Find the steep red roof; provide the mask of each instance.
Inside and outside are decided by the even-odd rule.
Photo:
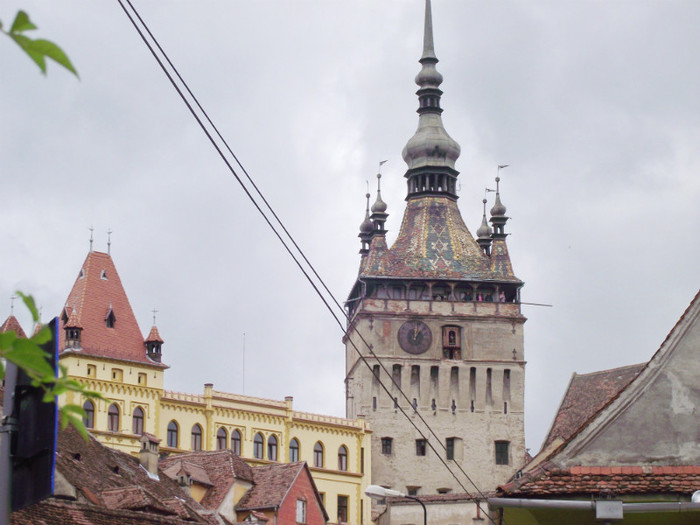
[[[533,472],[524,474],[522,478],[513,481],[499,488],[499,492],[505,493],[509,496],[537,497],[557,495],[562,496],[595,496],[612,495],[619,496],[631,494],[692,494],[700,485],[700,466],[622,466],[610,467],[588,466],[574,466],[567,468],[559,468],[550,463],[545,463]]]
[[[170,456],[160,461],[160,467],[166,475],[174,479],[180,470],[185,470],[194,480],[206,485],[211,485],[200,504],[208,509],[217,509],[223,501],[236,479],[253,482],[253,473],[251,467],[242,459],[230,450],[221,450],[223,451],[196,452]]]
[[[293,483],[305,466],[304,462],[283,464],[273,464],[257,467],[252,470],[255,485],[244,495],[236,506],[236,510],[266,509],[280,506]]]
[[[0,327],[0,333],[5,333],[10,331],[14,331],[18,337],[26,338],[26,335],[19,322],[14,315],[10,315],[3,323]]]
[[[81,350],[69,349],[65,351],[81,353],[149,364],[161,367],[166,367],[147,358],[143,337],[112,259],[110,255],[98,252],[90,252],[85,261],[66,301],[66,307],[61,317],[60,348],[65,348],[65,336],[64,329],[68,314],[71,325],[81,326],[83,330],[81,336]],[[113,327],[108,327],[107,318],[111,315],[114,319]]]
[[[558,438],[565,441],[583,424],[603,407],[637,376],[646,363],[639,364],[585,374],[574,373],[562,401],[549,433],[542,446],[543,450]]]
[[[162,343],[164,342],[160,335],[159,334],[157,327],[153,325],[149,333],[149,334],[145,340],[147,342],[158,342]]]

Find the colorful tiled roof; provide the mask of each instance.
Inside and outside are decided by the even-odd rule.
[[[82,327],[81,350],[68,349],[69,352],[78,351],[85,354],[149,364],[160,367],[166,367],[147,358],[143,337],[110,254],[90,251],[67,299],[64,313],[61,317],[60,348],[65,348],[65,315],[68,315],[71,323]],[[114,327],[109,327],[106,320],[111,311],[114,317]]]
[[[153,325],[146,339],[145,338],[145,342],[158,342],[162,343],[164,342],[160,335],[159,334],[157,327]]]
[[[451,198],[440,196],[425,196],[408,200],[399,234],[393,246],[388,250],[382,236],[375,236],[370,245],[370,251],[363,264],[359,275],[364,277],[421,278],[475,280],[519,281],[513,274],[506,248],[498,250],[494,261],[485,255],[472,236],[463,220],[456,202]]]
[[[567,468],[559,468],[550,463],[545,463],[532,472],[524,474],[522,478],[513,481],[499,488],[499,492],[505,493],[509,496],[530,497],[537,497],[558,495],[577,496],[596,496],[611,495],[616,496],[654,494],[691,494],[700,487],[700,466],[616,466],[612,467],[590,466],[574,466]]]
[[[26,335],[19,322],[14,315],[10,315],[3,323],[0,327],[0,333],[5,333],[10,331],[14,331],[18,337],[26,338]]]
[[[557,439],[565,441],[573,435],[575,431],[604,406],[635,378],[647,363],[643,363],[585,374],[574,373],[562,401],[549,433],[542,447],[544,449]]]
[[[296,478],[305,467],[305,462],[283,464],[274,464],[256,467],[252,471],[255,485],[244,495],[236,506],[236,510],[268,509],[281,506],[285,496]]]
[[[253,475],[251,467],[242,459],[230,450],[197,452],[168,457],[161,460],[160,467],[166,475],[174,479],[181,468],[190,475],[194,480],[206,485],[211,484],[200,504],[208,509],[216,509],[220,506],[236,479],[253,482]]]

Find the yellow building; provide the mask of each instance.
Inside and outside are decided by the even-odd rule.
[[[220,450],[229,447],[252,465],[274,462],[307,461],[332,523],[344,522],[356,524],[370,523],[370,506],[363,493],[371,473],[370,431],[362,417],[354,420],[294,411],[291,397],[278,401],[217,391],[207,383],[202,394],[181,393],[164,390],[164,373],[168,367],[161,362],[162,340],[155,325],[144,341],[110,254],[90,251],[61,313],[60,361],[67,369],[70,376],[88,384],[89,388],[103,394],[110,401],[93,403],[67,395],[60,402],[82,405],[87,413],[86,424],[103,444],[137,455],[140,435],[147,431],[161,439],[161,451],[173,454],[195,450]]]

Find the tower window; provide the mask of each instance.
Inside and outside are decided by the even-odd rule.
[[[393,438],[389,437],[385,437],[381,438],[381,448],[382,454],[386,455],[390,455],[392,454],[392,450]]]
[[[105,324],[107,328],[114,328],[116,321],[116,317],[111,307],[105,319]]]
[[[342,471],[347,471],[347,459],[348,453],[347,448],[342,444],[338,452],[338,469]]]
[[[337,500],[337,519],[338,523],[348,523],[348,496],[342,495],[338,495]]]
[[[461,359],[461,331],[460,327],[452,326],[445,326],[443,329],[443,356],[447,359]]]
[[[454,460],[455,448],[455,438],[447,438],[446,443],[446,459],[449,460]]]
[[[116,404],[111,404],[108,410],[108,430],[112,432],[119,432],[119,410]]]
[[[417,439],[416,442],[416,456],[426,456],[427,445],[427,441],[424,439]]]
[[[85,427],[90,429],[94,427],[94,414],[95,410],[94,405],[91,401],[87,400],[83,405],[83,409],[85,413],[83,420]]]
[[[498,465],[509,465],[509,441],[495,441],[495,463]]]

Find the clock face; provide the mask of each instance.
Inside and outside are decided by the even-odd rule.
[[[408,320],[399,328],[398,335],[398,340],[402,349],[408,353],[413,354],[422,354],[428,350],[432,342],[432,334],[429,327],[423,322],[418,320]]]

